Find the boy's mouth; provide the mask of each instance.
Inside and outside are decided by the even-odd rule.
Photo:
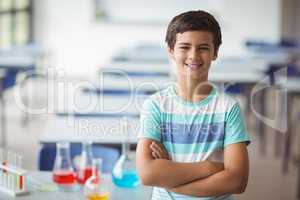
[[[185,66],[193,71],[196,70],[197,70],[202,67],[202,64],[198,63],[191,63],[189,64],[185,63]]]

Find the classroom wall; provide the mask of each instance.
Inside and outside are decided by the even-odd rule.
[[[51,61],[49,65],[65,69],[70,74],[93,74],[97,68],[109,60],[112,54],[126,46],[135,44],[141,42],[155,43],[163,45],[166,24],[148,25],[133,25],[101,23],[96,23],[93,17],[93,0],[37,0],[35,7],[36,30],[35,31],[36,41],[42,43],[51,53]],[[220,55],[239,55],[244,53],[244,49],[243,44],[247,38],[262,39],[273,41],[279,40],[281,33],[280,17],[281,17],[280,0],[247,0],[243,1],[237,0],[215,0],[213,4],[217,7],[213,11],[221,22],[223,30],[223,44]],[[159,15],[160,11],[153,11],[154,15]],[[150,1],[145,1],[146,5]],[[199,9],[198,5],[194,9]]]

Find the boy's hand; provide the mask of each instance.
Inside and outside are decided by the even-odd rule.
[[[150,146],[151,150],[152,150],[152,154],[153,158],[158,159],[165,159],[170,160],[169,154],[168,153],[164,147],[163,145],[158,142],[152,142]]]

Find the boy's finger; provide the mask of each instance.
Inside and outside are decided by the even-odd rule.
[[[157,151],[153,151],[152,154],[154,157],[154,158],[158,159],[162,157],[161,156]]]
[[[161,151],[163,151],[163,147],[155,142],[153,142],[152,145]]]
[[[155,145],[151,145],[150,147],[152,151],[155,151],[160,157],[161,158],[165,159],[169,159],[169,154],[164,150],[159,147],[160,146]]]
[[[163,158],[162,154],[163,155],[160,151],[157,150],[157,149],[153,149],[153,150],[159,158]]]
[[[163,146],[154,142],[153,141],[153,146],[157,148],[160,152],[160,153],[167,154],[167,152]]]
[[[153,150],[152,154],[153,158],[158,159],[158,158],[155,152]]]
[[[153,149],[154,149],[162,154],[163,152],[161,148],[157,145],[154,143],[151,145],[152,150]]]

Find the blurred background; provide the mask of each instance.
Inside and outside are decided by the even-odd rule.
[[[138,116],[143,100],[149,95],[175,80],[173,70],[169,63],[164,40],[168,22],[176,15],[184,11],[201,9],[211,12],[221,24],[223,39],[218,60],[212,64],[210,79],[239,101],[244,111],[249,133],[252,138],[252,144],[248,147],[250,159],[250,176],[247,190],[242,195],[236,195],[236,199],[247,200],[253,199],[292,200],[300,198],[300,159],[299,146],[300,142],[298,122],[300,118],[299,96],[300,88],[300,0],[212,0],[208,1],[192,0],[75,0],[0,0],[0,47],[1,149],[19,153],[23,158],[23,167],[30,171],[53,170],[55,143],[63,141],[70,142],[74,147],[82,142],[92,141],[94,145],[110,149],[117,149],[119,155],[124,137],[117,125],[125,115],[135,127],[130,129],[131,150],[134,154],[138,127]],[[108,163],[114,164],[116,160],[106,158]],[[137,100],[131,101],[132,95]],[[111,170],[108,165],[107,172]]]

